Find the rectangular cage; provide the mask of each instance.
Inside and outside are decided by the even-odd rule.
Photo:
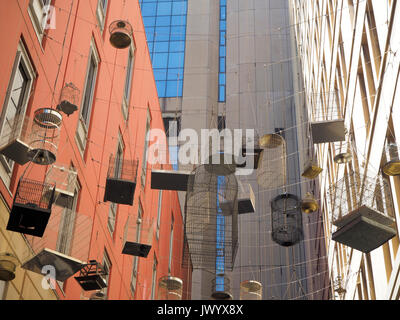
[[[0,143],[0,153],[9,159],[21,165],[23,165],[30,161],[28,154],[29,149],[30,151],[29,142],[29,137],[32,127],[32,122],[30,117],[20,114],[10,119],[8,119],[6,115],[6,120],[1,132]]]
[[[123,254],[147,258],[152,246],[154,226],[154,222],[153,219],[146,219],[129,215],[125,226],[124,235],[123,247],[122,252]]]
[[[75,189],[77,181],[77,173],[75,170],[66,168],[67,167],[57,164],[51,165],[46,173],[45,182],[48,183],[52,183],[56,185],[55,194],[55,204],[59,206],[66,207],[68,206],[75,193]]]
[[[332,224],[336,227],[336,231],[332,235],[332,239],[362,252],[367,253],[377,248],[395,236],[397,233],[395,222],[393,215],[393,205],[390,188],[387,181],[380,175],[375,178],[371,178],[366,175],[362,176],[357,173],[353,172],[346,175],[329,189],[328,193],[331,204],[332,212]]]
[[[107,287],[107,283],[106,279],[107,273],[104,268],[100,263],[95,260],[90,260],[87,264],[83,265],[83,266],[79,272],[79,275],[74,278],[79,284],[83,290],[87,291],[100,290]]]
[[[7,230],[40,237],[43,235],[49,220],[53,202],[54,202],[55,184],[50,184],[32,180],[21,178],[18,183],[14,198],[13,204],[7,226]]]
[[[22,268],[42,275],[43,266],[52,265],[55,269],[55,277],[57,281],[65,281],[79,271],[86,262],[88,258],[89,249],[92,226],[92,219],[88,216],[63,207],[55,206],[46,229],[42,238],[32,237],[26,237],[31,249],[24,256]]]
[[[136,186],[138,165],[138,161],[134,160],[122,159],[123,157],[110,155],[109,161],[109,165],[107,174],[104,198],[104,202],[109,201],[115,203],[129,205],[133,204],[135,190]]]
[[[169,170],[156,170],[152,169],[151,176],[151,188],[153,189],[166,190],[185,191],[187,190],[188,180],[191,173],[190,171],[185,171],[179,170],[181,171]]]

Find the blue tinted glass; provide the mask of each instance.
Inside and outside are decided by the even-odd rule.
[[[156,14],[156,3],[143,3],[141,9],[142,7],[142,16],[155,16]]]
[[[170,53],[168,63],[168,67],[171,68],[176,68],[180,67],[184,65],[184,54],[183,52],[180,52],[176,53]]]
[[[220,59],[219,72],[224,73],[225,73],[226,69],[225,68],[225,58],[223,57],[221,58]]]
[[[219,83],[220,85],[224,85],[226,84],[225,80],[226,81],[225,73],[221,73],[219,76]]]
[[[226,31],[226,21],[220,21],[220,30],[222,31]]]
[[[171,17],[169,16],[158,16],[156,20],[156,25],[159,26],[169,26],[171,21]]]
[[[151,42],[152,41],[154,40],[154,29],[153,27],[149,27],[147,28],[146,29],[146,35],[147,41]]]
[[[167,81],[157,81],[156,83],[158,96],[160,97],[164,97],[165,96],[166,82]]]
[[[171,29],[171,40],[180,40],[184,41],[185,40],[186,28],[185,26],[172,26]]]
[[[221,31],[220,34],[220,45],[226,45],[226,33],[225,31]]]
[[[167,81],[167,85],[166,94],[167,97],[176,97],[178,94],[178,81]]]
[[[159,2],[157,6],[157,15],[171,15],[171,11],[172,5],[170,2]]]
[[[155,17],[143,17],[143,22],[146,28],[149,27],[151,27],[155,25]]]
[[[172,15],[171,25],[177,26],[180,25],[186,25],[186,16],[184,15],[174,15],[173,17]]]
[[[152,53],[153,51],[153,46],[154,42],[148,42],[148,44],[149,52]]]
[[[221,7],[220,14],[220,19],[222,20],[226,20],[226,7]]]
[[[174,68],[172,69],[168,69],[167,80],[178,80],[178,77],[180,80],[183,79],[183,68]]]
[[[154,75],[155,80],[157,81],[162,80],[166,80],[167,76],[167,74],[166,69],[153,69]]]
[[[167,42],[155,42],[154,47],[154,52],[158,53],[163,52],[168,52],[169,42],[165,41]]]
[[[220,0],[220,6],[226,6],[226,0]]]
[[[221,85],[220,87],[219,85],[219,101],[225,101],[225,86]]]
[[[220,57],[225,57],[226,55],[226,47],[224,46],[220,46],[220,50],[219,51]]]
[[[174,2],[173,5],[172,10],[172,14],[177,15],[186,14],[187,10],[187,6],[186,2]]]
[[[169,50],[172,52],[183,52],[185,48],[185,42],[183,41],[171,41],[170,44]]]
[[[168,57],[168,53],[154,53],[154,56],[152,60],[153,62],[153,68],[165,68],[167,67]]]
[[[169,39],[170,27],[156,27],[155,30],[155,41],[168,41]]]

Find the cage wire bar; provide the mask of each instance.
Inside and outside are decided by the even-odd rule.
[[[151,250],[153,238],[154,226],[154,220],[147,218],[143,218],[130,215],[127,219],[124,232],[123,245],[122,253],[127,255],[131,255],[146,258]]]
[[[183,288],[183,282],[180,278],[171,276],[164,276],[159,279],[158,286],[158,300],[182,300]]]
[[[396,143],[390,142],[392,143],[387,143],[385,149],[386,161],[382,167],[382,172],[388,176],[395,176],[400,175],[400,161],[398,145]]]
[[[233,298],[232,292],[231,281],[230,277],[225,274],[216,274],[216,276],[212,281],[212,292],[211,297],[215,300],[232,300]]]
[[[109,27],[110,37],[110,42],[112,46],[118,49],[124,49],[130,46],[130,45],[132,41],[133,30],[131,25],[128,21],[120,20],[116,20],[111,23]]]
[[[46,183],[52,183],[56,185],[55,194],[55,204],[65,207],[70,203],[70,199],[74,197],[74,192],[76,187],[77,179],[77,172],[71,168],[69,170],[66,166],[58,164],[52,164],[48,169],[46,173],[45,180]]]
[[[137,160],[123,159],[120,156],[111,154],[109,160],[109,166],[107,174],[105,191],[104,196],[104,202],[108,201],[120,204],[133,205],[134,196],[136,185],[137,178],[138,162]]]
[[[336,241],[363,252],[367,253],[375,249],[394,237],[397,233],[394,217],[394,208],[391,195],[391,190],[388,182],[381,174],[373,178],[366,173],[362,175],[356,172],[352,171],[336,183],[329,188],[328,193],[332,206],[332,225],[336,227],[336,231],[332,235],[332,239]]]
[[[78,108],[78,107],[80,95],[80,91],[71,81],[70,83],[66,83],[64,87],[62,88],[60,96],[59,103],[57,106],[57,110],[64,112],[67,116],[69,116],[79,109]]]
[[[242,281],[240,285],[240,300],[262,300],[262,293],[263,287],[261,283],[257,281],[253,280],[245,280],[247,281]]]
[[[257,184],[265,189],[274,189],[282,187],[286,182],[286,143],[283,137],[278,134],[266,134],[260,138],[259,144],[262,149],[259,159],[257,174]]]
[[[220,168],[217,169],[217,173],[213,173],[209,165],[207,169],[202,165],[194,169],[193,174],[189,177],[188,186],[185,203],[185,235],[187,240],[188,246],[184,246],[184,257],[187,249],[193,268],[205,269],[215,273],[218,268],[225,270],[232,270],[233,268],[238,246],[238,205],[237,201],[238,183],[234,173],[230,173],[224,176],[219,176]],[[226,204],[224,210],[218,205],[223,202]]]

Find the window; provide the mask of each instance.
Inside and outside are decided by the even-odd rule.
[[[124,147],[123,145],[121,136],[119,136],[119,141],[118,145],[115,159],[114,176],[115,178],[119,178],[121,175],[122,169],[123,153]],[[116,217],[118,208],[118,204],[114,203],[111,203],[110,206],[108,220],[108,227],[111,234],[113,234],[115,227]]]
[[[161,220],[162,206],[162,190],[159,191],[158,203],[157,220],[157,228],[156,235],[157,239],[159,239],[160,225]]]
[[[220,3],[220,19],[219,44],[219,70],[218,93],[218,102],[225,102],[226,100],[226,42],[226,1],[222,0]]]
[[[104,270],[106,274],[103,278],[104,278],[105,282],[108,285],[103,289],[103,293],[107,296],[107,291],[108,293],[110,279],[112,266],[111,261],[108,254],[106,250],[104,250],[104,252],[103,263],[102,263]]]
[[[151,296],[151,300],[154,300],[155,298],[156,287],[157,277],[157,260],[155,254],[154,256],[153,268],[152,281],[152,287]]]
[[[105,30],[104,29],[105,21],[107,13],[108,1],[109,0],[98,0],[97,13],[97,17],[100,27],[101,31]]]
[[[124,118],[127,119],[129,102],[130,102],[130,96],[132,83],[132,79],[134,62],[134,47],[132,50],[132,47],[129,51],[128,57],[127,68],[125,84],[124,92],[123,107],[122,109],[123,111]]]
[[[141,181],[143,188],[145,187],[147,170],[148,148],[149,143],[148,139],[148,135],[150,128],[150,123],[151,119],[150,118],[150,113],[148,108],[147,110],[147,118],[145,135],[145,139],[143,156],[142,169]]]
[[[92,39],[89,57],[85,84],[85,88],[83,94],[83,99],[80,114],[80,120],[78,124],[77,137],[79,147],[81,152],[85,151],[86,144],[86,140],[88,132],[91,115],[92,106],[94,98],[94,94],[98,69],[99,62],[99,58],[94,41],[93,39]]]
[[[138,257],[136,256],[134,256],[133,261],[133,268],[131,280],[131,289],[133,293],[135,292],[136,288],[137,277],[138,263]],[[138,211],[137,222],[139,226],[140,223],[142,218],[143,212],[142,206],[140,201],[139,202]],[[136,242],[139,243],[140,241],[141,228],[138,226],[138,228],[136,230]]]
[[[172,213],[171,222],[171,230],[170,235],[169,252],[169,256],[168,271],[171,272],[172,262],[173,250],[173,246],[174,228],[174,218]]]
[[[14,136],[19,136],[22,130],[22,126],[33,82],[36,76],[35,72],[22,42],[20,41],[18,48],[7,91],[0,120],[0,136],[3,137],[9,136],[12,132]],[[6,185],[9,185],[14,162],[2,156],[0,156],[1,163],[0,170],[1,177]]]
[[[34,29],[40,42],[41,42],[47,26],[49,21],[54,22],[55,17],[54,12],[51,7],[51,0],[30,0],[28,8],[28,13],[30,17],[34,27]]]

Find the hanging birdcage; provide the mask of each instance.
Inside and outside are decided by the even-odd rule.
[[[263,288],[261,283],[257,281],[251,280],[245,280],[247,281],[242,281],[240,285],[240,300],[262,300],[262,292]]]
[[[107,300],[107,295],[102,291],[104,290],[99,290],[95,292],[90,295],[89,300]]]
[[[255,212],[255,197],[251,184],[245,184],[245,186],[242,185],[239,180],[238,180],[240,188],[239,187],[238,198],[238,215],[242,214],[253,213]]]
[[[302,198],[301,204],[301,208],[304,213],[309,214],[315,212],[319,209],[319,206],[317,201],[314,197],[309,191],[303,199]]]
[[[286,193],[276,196],[271,202],[272,237],[273,241],[284,247],[295,245],[303,239],[303,231],[301,209],[301,204],[297,196]]]
[[[108,286],[105,278],[107,275],[107,273],[102,265],[95,260],[91,260],[83,266],[79,272],[79,275],[75,277],[76,280],[82,288],[83,290],[87,291],[100,290]]]
[[[389,143],[386,147],[386,156],[387,160],[385,164],[383,165],[382,170],[387,176],[395,176],[400,175],[400,163],[399,152],[397,144],[393,143]]]
[[[111,153],[109,160],[109,166],[107,174],[106,184],[104,196],[104,202],[109,201],[115,203],[121,204],[132,205],[133,203],[136,184],[138,164],[138,160],[125,160],[117,156],[113,156]]]
[[[54,199],[55,185],[22,178],[19,180],[14,199],[7,226],[7,230],[31,235],[41,237],[45,230],[51,213],[51,209]]]
[[[283,186],[286,182],[286,144],[284,138],[278,134],[267,134],[260,138],[260,146],[262,149],[259,160],[257,172],[257,181],[260,186],[269,189],[275,189]]]
[[[5,252],[2,253],[0,253],[0,281],[11,281],[15,278],[15,274],[16,268],[18,264],[18,260],[16,257],[9,253]]]
[[[139,217],[128,216],[128,218],[125,226],[123,247],[122,252],[124,254],[142,257],[145,258],[147,257],[152,246],[154,226],[153,220],[146,219]]]
[[[58,103],[57,108],[57,110],[61,111],[67,115],[68,116],[69,116],[78,110],[79,99],[80,95],[80,90],[72,83],[66,83],[61,92],[59,105]]]
[[[313,143],[315,144],[339,141],[345,141],[346,130],[336,91],[331,92],[323,93],[314,93],[309,96],[310,103],[313,107],[312,110],[311,131]]]
[[[58,146],[62,121],[62,115],[56,110],[48,108],[42,108],[35,111],[33,120],[32,129],[29,140],[30,149],[28,152],[28,158],[34,163],[41,165],[49,165],[55,162]]]
[[[71,200],[75,194],[74,192],[76,187],[77,179],[77,172],[72,169],[68,169],[64,166],[57,164],[52,164],[46,173],[45,182],[47,183],[51,183],[56,185],[55,194],[55,204],[62,207],[67,207]]]
[[[204,164],[205,168],[212,173],[222,176],[228,175],[235,172],[236,171],[236,167],[235,158],[233,154],[224,152],[222,152],[211,155],[208,160],[208,163]]]
[[[124,49],[130,46],[130,45],[132,41],[133,31],[132,27],[128,21],[121,20],[117,20],[117,21],[112,22],[109,27],[110,37],[110,42],[112,46],[118,49]]]
[[[229,277],[223,274],[219,275],[217,274],[215,278],[212,281],[212,293],[211,297],[215,300],[232,300],[233,296],[231,292],[231,285]]]
[[[375,249],[394,237],[397,233],[395,224],[392,198],[389,183],[381,176],[372,178],[367,175],[361,176],[359,173],[351,172],[329,188],[328,195],[332,202],[332,224],[337,227],[336,231],[332,234],[332,239],[362,252],[367,253]]]
[[[5,156],[9,159],[21,165],[23,165],[30,161],[28,157],[29,145],[29,136],[31,132],[32,126],[32,122],[31,118],[21,113],[10,119],[6,115],[6,120],[3,125],[1,132],[0,143],[0,153]]]
[[[335,151],[334,162],[338,164],[344,164],[350,162],[352,158],[351,142],[349,141],[346,141],[342,142],[337,142],[333,143],[333,147]]]
[[[346,285],[344,280],[341,276],[337,276],[334,282],[333,283],[334,291],[338,294],[340,299],[342,299],[344,295],[345,295],[347,291],[346,289]]]
[[[182,300],[183,286],[183,281],[179,278],[170,276],[160,277],[158,284],[158,300]]]
[[[310,179],[315,179],[323,170],[320,166],[319,168],[318,162],[314,160],[311,160],[307,162],[307,163],[302,174],[303,177]]]
[[[242,141],[242,148],[241,152],[243,157],[245,158],[245,162],[240,164],[238,160],[237,168],[257,169],[258,168],[259,160],[262,149],[260,146],[260,140],[258,134],[254,134],[250,136],[245,135],[247,136],[243,136]],[[254,166],[249,166],[249,159],[253,165]]]
[[[238,186],[236,177],[233,173],[223,176],[219,176],[207,169],[202,165],[195,169],[189,178],[188,187],[185,204],[185,233],[187,240],[192,263],[194,268],[205,268],[210,270],[214,270],[218,259],[223,259],[225,268],[232,270],[237,250],[238,240],[238,207],[237,198]]]
[[[188,181],[189,177],[192,172],[190,171],[178,170],[180,171],[174,170],[160,170],[152,169],[151,174],[151,189],[166,190],[183,191],[187,191]]]

